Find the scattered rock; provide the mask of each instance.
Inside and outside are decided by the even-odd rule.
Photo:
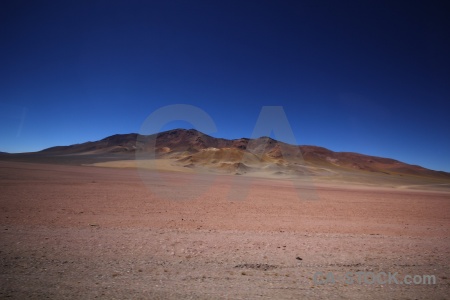
[[[258,264],[260,263],[254,264],[249,264],[245,263],[247,264],[239,264],[234,267],[237,268],[245,268],[262,270],[264,271],[276,269],[278,267],[274,265],[264,264]]]

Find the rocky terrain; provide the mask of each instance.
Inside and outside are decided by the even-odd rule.
[[[146,183],[135,169],[28,163],[4,161],[0,163],[0,227],[2,234],[0,241],[0,298],[15,299],[125,299],[372,299],[448,299],[450,295],[450,222],[448,216],[450,208],[450,193],[438,190],[419,190],[314,182],[295,188],[289,180],[203,174],[193,180],[192,174],[179,172],[160,173],[149,170]],[[401,284],[358,281],[357,272],[376,273],[397,273],[398,280],[402,282],[406,275],[431,276],[437,280],[432,284]],[[317,197],[313,202],[302,197],[313,190]],[[334,276],[335,282],[324,282],[330,272]],[[246,186],[244,198],[235,193],[243,191]],[[353,283],[344,281],[349,273]],[[234,178],[239,178],[237,187]]]

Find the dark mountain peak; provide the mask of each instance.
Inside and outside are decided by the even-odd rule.
[[[188,138],[202,136],[207,136],[207,135],[195,129],[188,129],[176,128],[178,129],[173,129],[161,132],[156,134],[157,139],[176,138],[180,138],[180,137],[184,138]]]
[[[268,136],[262,136],[258,138],[255,140],[260,140],[274,142],[278,142],[278,141]]]
[[[177,128],[176,129],[172,129],[164,131],[157,133],[159,135],[163,135],[170,134],[168,135],[183,134],[203,134],[203,133],[195,129],[191,128],[192,129]]]
[[[115,134],[107,137],[99,141],[101,141],[120,142],[128,141],[134,139],[135,141],[138,135],[139,134],[133,133],[129,133],[131,134]]]

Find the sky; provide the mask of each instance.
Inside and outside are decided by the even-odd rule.
[[[11,152],[37,151],[49,147],[98,140],[113,134],[139,132],[144,121],[156,111],[168,105],[181,104],[195,106],[210,116],[217,129],[212,136],[232,139],[251,136],[263,106],[282,106],[298,144],[322,146],[334,151],[346,151],[391,158],[437,170],[450,171],[450,38],[450,6],[444,1],[140,1],[13,1],[0,2],[0,151]],[[192,127],[188,117],[183,120],[170,122],[161,128]]]

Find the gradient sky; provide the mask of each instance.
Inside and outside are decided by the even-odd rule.
[[[15,152],[34,151],[57,145],[65,145],[101,139],[112,134],[138,132],[145,119],[158,108],[172,104],[189,104],[199,107],[211,116],[217,127],[216,137],[235,138],[250,137],[262,106],[270,105],[283,106],[298,143],[322,146],[335,151],[347,151],[392,158],[438,170],[450,171],[450,82],[449,7],[447,1],[23,1],[15,0],[0,2],[0,151]],[[163,128],[179,127],[177,122]]]

